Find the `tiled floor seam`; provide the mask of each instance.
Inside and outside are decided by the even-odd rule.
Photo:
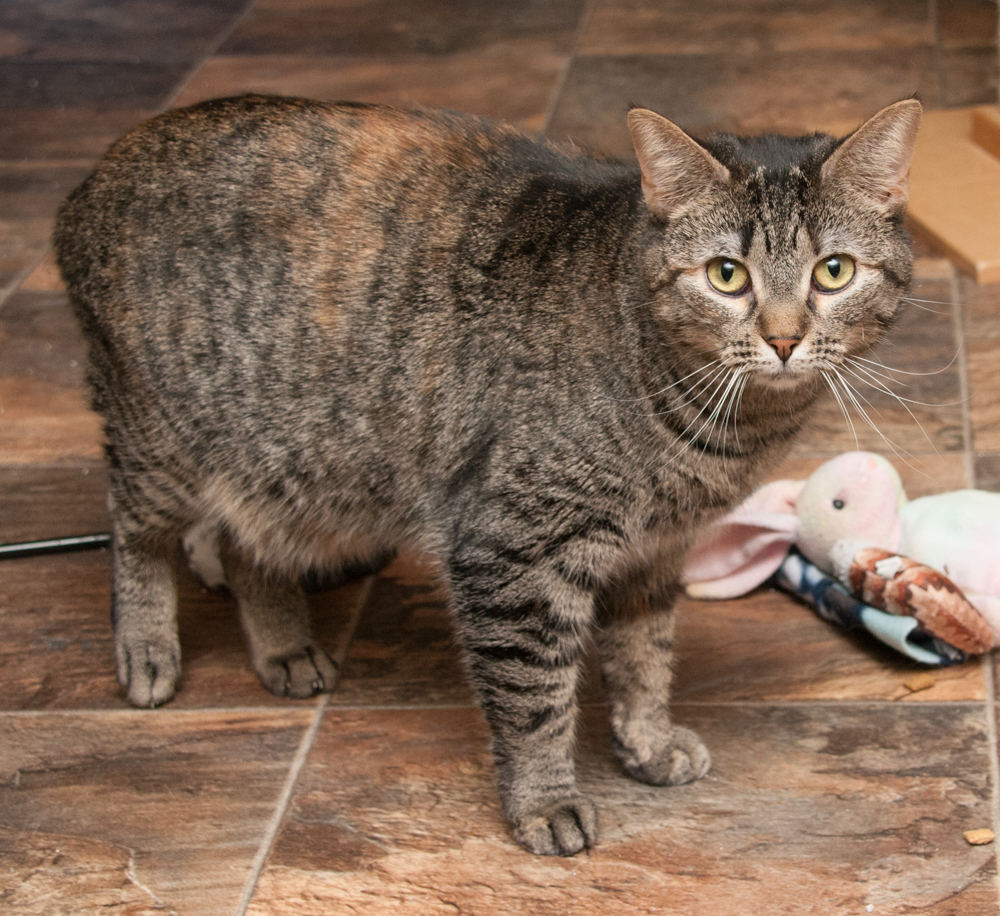
[[[0,719],[33,718],[64,716],[129,716],[140,713],[195,716],[207,714],[270,716],[278,718],[297,711],[305,712],[315,707],[235,706],[208,706],[193,708],[173,708],[167,706],[154,711],[126,707],[109,709],[59,708],[32,710],[0,710]],[[836,707],[907,706],[917,708],[944,707],[979,707],[984,700],[957,699],[953,700],[825,699],[804,700],[690,701],[676,701],[670,705],[674,709],[716,707],[752,708],[821,706]],[[444,712],[477,708],[475,703],[453,704],[337,704],[335,691],[321,699],[327,711],[335,713],[386,712]],[[581,705],[580,709],[607,708],[606,704],[590,703]]]
[[[988,738],[989,776],[991,787],[991,812],[992,828],[995,835],[1000,836],[1000,746],[998,746],[997,723],[997,694],[993,658],[990,653],[982,658],[983,673],[986,690],[985,708]],[[1000,843],[994,842],[994,854],[996,865],[994,878],[997,894],[998,912],[1000,912]]]
[[[217,55],[219,50],[245,18],[254,4],[255,0],[247,0],[240,12],[234,15],[228,26],[222,29],[217,40],[201,59],[194,63],[187,73],[168,96],[161,110],[165,111],[173,107],[175,102],[203,65]]]
[[[281,793],[257,851],[235,915],[244,916],[251,902],[272,847],[279,832],[301,772],[317,737],[325,712],[330,706],[331,694],[324,694],[316,705],[312,721],[302,739],[292,762]],[[376,577],[370,576],[358,596],[345,636],[334,657],[338,669],[342,671],[359,619],[370,599]]]
[[[552,90],[543,121],[542,133],[547,134],[555,114],[571,67],[576,57],[583,37],[586,31],[593,13],[600,0],[588,0],[580,16],[572,44],[564,64],[560,71]]]
[[[254,894],[259,879],[288,809],[298,779],[316,739],[323,719],[323,715],[329,703],[329,695],[323,695],[316,707],[311,724],[303,736],[291,765],[283,787],[252,864],[251,871],[244,888],[235,916],[244,916]]]
[[[961,293],[961,284],[956,272],[952,267],[950,280],[951,304],[955,343],[957,350],[957,365],[962,418],[963,461],[966,487],[975,488],[975,461],[970,404],[970,390],[967,359],[964,310]]]
[[[31,274],[42,262],[49,252],[50,247],[47,243],[45,247],[36,259],[29,261],[27,265],[21,271],[9,285],[0,291],[0,312],[2,312],[6,303],[10,298],[21,286]]]

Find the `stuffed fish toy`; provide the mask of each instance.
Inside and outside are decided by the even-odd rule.
[[[812,602],[799,560],[784,568],[793,545],[818,572],[832,577],[864,605],[915,619],[921,630],[968,653],[984,652],[1000,643],[1000,494],[968,489],[908,501],[898,474],[885,458],[869,452],[849,452],[825,463],[806,481],[783,480],[763,486],[734,511],[705,531],[689,555],[685,572],[686,591],[694,598],[727,598],[741,596],[783,569],[779,582]]]

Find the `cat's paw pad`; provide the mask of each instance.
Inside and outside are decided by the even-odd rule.
[[[262,662],[257,669],[258,676],[268,690],[278,696],[299,699],[311,697],[324,692],[332,692],[336,685],[339,673],[337,665],[323,649],[314,642],[294,653]]]
[[[710,754],[698,735],[686,728],[676,727],[671,732],[668,741],[647,759],[640,760],[633,754],[623,752],[619,754],[626,769],[631,776],[639,781],[654,785],[680,785],[698,780],[708,773],[711,763]]]
[[[571,856],[596,844],[598,830],[596,809],[590,799],[578,794],[548,804],[527,813],[514,823],[514,838],[533,854]]]
[[[136,707],[152,708],[164,704],[175,695],[180,675],[180,646],[174,641],[138,641],[122,642],[117,646],[119,683],[126,690],[128,701]]]

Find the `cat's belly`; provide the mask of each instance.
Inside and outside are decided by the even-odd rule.
[[[407,514],[397,507],[384,507],[379,511],[324,509],[322,493],[317,493],[311,509],[240,490],[224,477],[216,476],[203,488],[201,498],[203,521],[222,527],[263,566],[297,575],[309,570],[335,569],[367,561],[407,540],[422,540],[414,537],[414,526],[406,521]]]

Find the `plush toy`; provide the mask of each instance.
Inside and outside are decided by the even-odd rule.
[[[746,593],[769,578],[783,565],[792,544],[814,565],[848,587],[857,598],[895,614],[908,613],[918,618],[924,629],[967,651],[980,652],[1000,643],[1000,494],[973,490],[963,490],[907,501],[898,473],[886,459],[871,453],[850,451],[824,464],[806,481],[779,481],[760,488],[741,506],[706,531],[689,555],[684,577],[688,594],[697,598],[730,598]]]

